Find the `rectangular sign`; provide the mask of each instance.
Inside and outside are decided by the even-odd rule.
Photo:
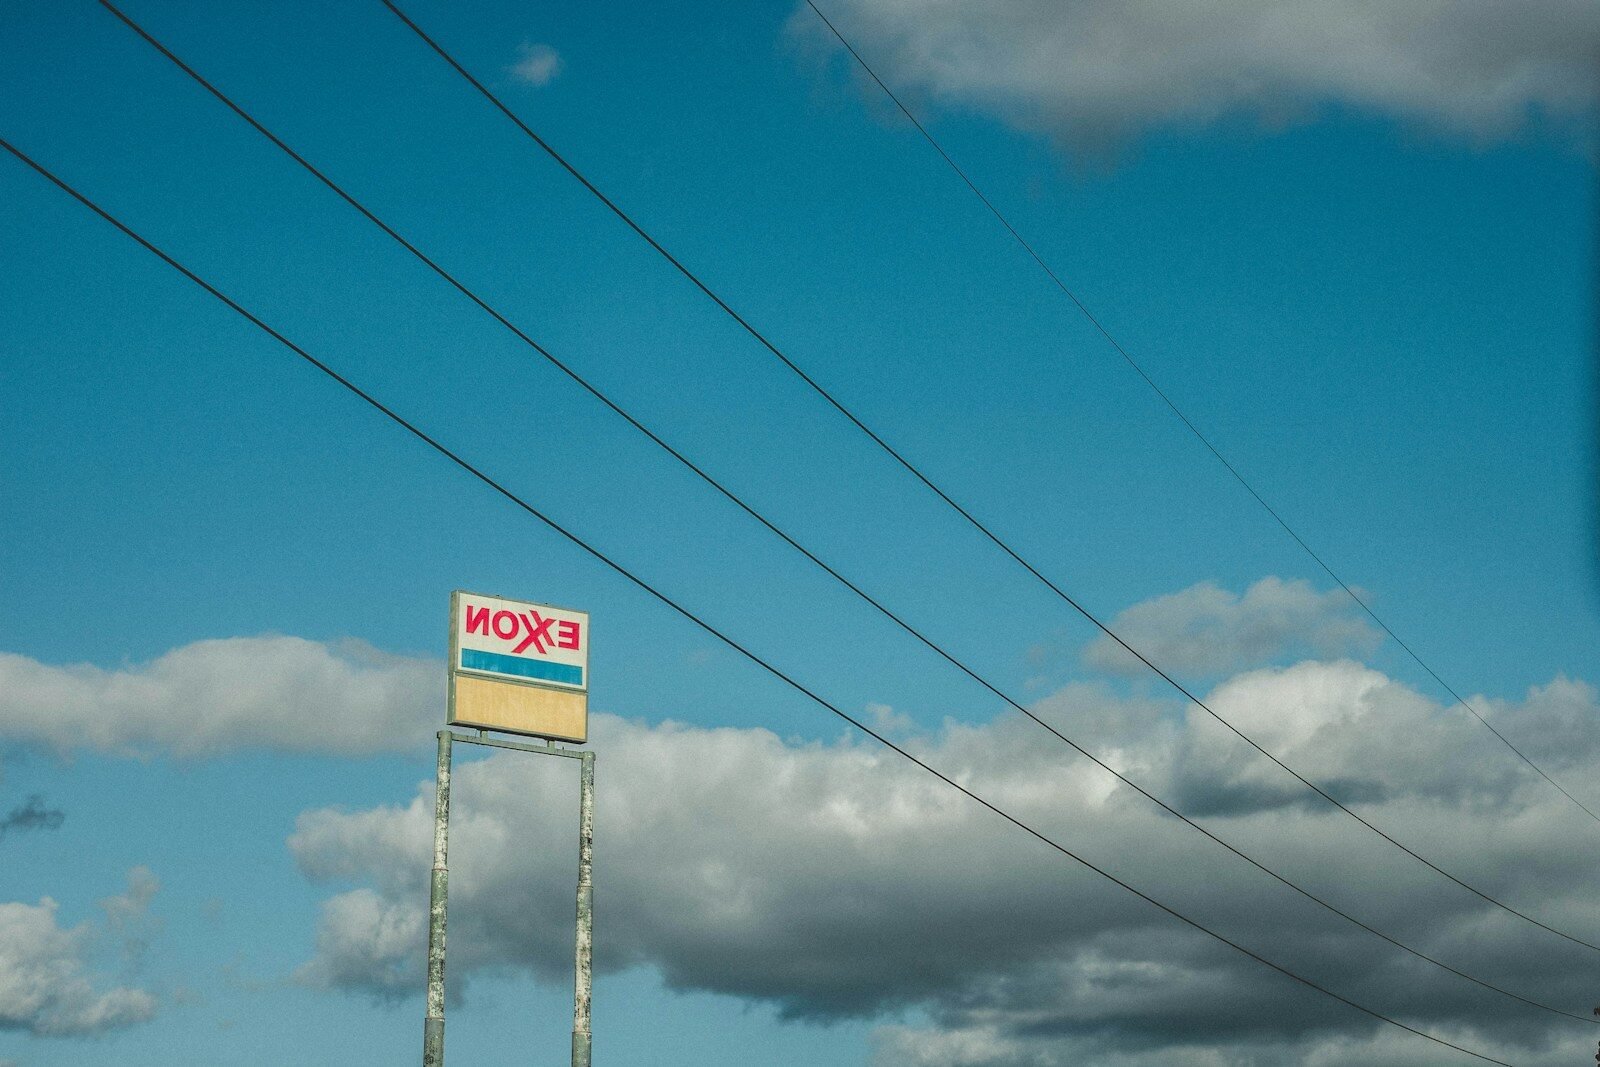
[[[463,672],[586,692],[589,618],[587,613],[457,591],[453,613],[455,668]]]
[[[589,620],[587,613],[536,603],[458,591],[452,593],[449,675],[449,723],[580,742],[586,741],[588,672]]]

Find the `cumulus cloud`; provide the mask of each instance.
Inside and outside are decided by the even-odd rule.
[[[1439,1047],[1384,1029],[1253,964],[1067,862],[879,747],[847,740],[802,745],[757,729],[702,729],[597,716],[596,964],[601,973],[652,966],[672,988],[719,992],[774,1004],[789,1018],[873,1017],[912,1007],[925,1022],[881,1026],[877,1036],[880,1063],[938,1065],[1354,1063],[1439,1063]],[[1523,1065],[1568,1063],[1595,1036],[1425,966],[1298,898],[1170,819],[1015,716],[909,739],[931,762],[1091,858],[1236,939],[1356,999]],[[1452,871],[1579,936],[1596,936],[1594,827],[1492,745],[1471,719],[1357,663],[1341,661],[1256,671],[1227,680],[1210,696],[1315,778],[1346,783],[1375,819]],[[1104,690],[1080,684],[1041,703],[1036,710],[1159,794],[1210,810],[1212,829],[1375,926],[1476,975],[1584,1015],[1595,1000],[1592,954],[1528,927],[1421,868],[1332,810],[1306,806],[1214,723],[1158,701],[1121,702]],[[454,777],[451,853],[451,983],[458,998],[476,973],[514,967],[551,981],[570,982],[576,785],[567,762],[501,752],[476,760],[463,745]],[[433,800],[430,781],[405,803],[357,811],[308,810],[288,843],[307,877],[346,886],[325,902],[315,957],[300,972],[304,981],[387,998],[420,992]],[[1537,730],[1550,768],[1582,786],[1600,765],[1595,689],[1561,678],[1519,700],[1487,703],[1496,724],[1519,739]]]
[[[44,1037],[95,1036],[144,1022],[156,1015],[156,999],[142,988],[118,987],[99,992],[87,971],[87,961],[99,933],[88,923],[64,930],[57,921],[58,904],[47,896],[35,906],[19,902],[0,903],[0,1030],[21,1031]],[[154,892],[153,877],[142,867],[130,872],[129,894],[109,899],[124,906],[107,910],[124,923],[140,917]]]
[[[563,62],[558,52],[547,44],[524,42],[519,48],[519,60],[510,68],[510,72],[518,81],[541,88],[550,83],[562,70]]]
[[[1595,72],[1600,50],[1600,6],[1587,0],[1406,0],[1228,0],[1203,4],[1176,4],[1159,0],[1039,0],[998,4],[976,0],[838,0],[824,9],[891,82],[953,105],[993,112],[1020,126],[1047,131],[1075,146],[1103,149],[1150,129],[1201,125],[1239,114],[1274,122],[1328,103],[1389,116],[1479,140],[1511,135],[1538,118],[1564,123],[1592,118],[1600,91]],[[800,7],[790,24],[798,33],[833,44],[810,10]]]
[[[204,640],[177,648],[150,662],[109,670],[90,665],[55,666],[16,654],[0,653],[0,740],[46,745],[63,752],[83,749],[122,755],[170,753],[186,757],[212,756],[251,747],[293,752],[328,751],[344,754],[413,750],[437,728],[444,695],[443,669],[439,662],[384,654],[362,642],[320,643],[292,637],[269,636]]]
[[[1380,637],[1347,594],[1337,589],[1319,593],[1306,581],[1266,577],[1238,595],[1209,582],[1138,603],[1120,612],[1108,626],[1162,669],[1211,675],[1266,663],[1286,654],[1332,656],[1353,652],[1371,652]],[[1103,671],[1139,675],[1149,670],[1109,637],[1100,636],[1083,649],[1084,665]]]

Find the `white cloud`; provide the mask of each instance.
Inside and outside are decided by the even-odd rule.
[[[127,891],[104,899],[99,902],[107,917],[107,930],[121,938],[124,956],[130,964],[138,965],[148,948],[151,938],[160,928],[160,923],[149,915],[150,905],[160,887],[159,879],[147,867],[139,866],[129,870]]]
[[[821,1019],[916,1008],[923,1023],[880,1030],[884,1063],[966,1065],[985,1047],[1007,1064],[1111,1063],[1431,1062],[1430,1058],[1192,934],[1062,860],[880,749],[865,743],[797,744],[765,731],[656,726],[596,715],[592,731],[598,752],[597,961],[602,973],[648,965],[675,988],[713,991],[773,1003],[790,1016]],[[1593,937],[1594,828],[1503,751],[1459,708],[1441,704],[1357,662],[1338,659],[1232,674],[1207,695],[1217,710],[1449,869],[1566,929]],[[1557,1064],[1573,1047],[1558,1025],[1395,954],[1228,858],[1017,717],[924,735],[885,706],[866,711],[961,780],[1182,909],[1350,994],[1523,1064]],[[1406,941],[1509,987],[1584,1013],[1594,998],[1586,956],[1489,908],[1318,805],[1205,716],[1175,701],[1119,698],[1106,686],[1078,683],[1040,702],[1034,710],[1126,772],[1287,875]],[[107,671],[0,655],[0,738],[112,752],[212,755],[255,745],[297,752],[333,743],[348,753],[414,748],[438,723],[440,664],[288,638],[245,638],[186,645],[148,664]],[[565,983],[570,968],[575,787],[571,762],[459,747],[451,860],[453,996],[484,970],[511,967]],[[431,782],[405,803],[366,810],[304,812],[290,844],[306,876],[335,884],[301,981],[388,997],[419,991],[432,810]],[[0,906],[0,1026],[84,1033],[149,1017],[155,1002],[139,989],[95,993],[80,963],[92,931],[56,928],[53,903]],[[1563,781],[1583,791],[1600,768],[1599,699],[1587,683],[1559,678],[1517,700],[1473,698],[1480,708]],[[1278,583],[1198,613],[1246,649],[1262,604],[1300,604],[1299,636],[1318,632],[1320,594]],[[108,931],[138,953],[155,879],[135,870],[126,893],[107,899]]]
[[[1150,0],[1027,0],[999,5],[977,0],[837,0],[823,8],[891,83],[944,103],[989,111],[1027,128],[1046,130],[1075,145],[1102,149],[1153,128],[1195,126],[1238,114],[1275,122],[1319,105],[1338,104],[1481,139],[1511,135],[1539,115],[1561,122],[1592,116],[1600,90],[1595,71],[1600,48],[1600,6],[1589,0],[1229,0],[1196,5]],[[809,10],[801,6],[790,23],[798,33],[832,43]]]
[[[112,929],[122,932],[144,920],[149,910],[149,906],[160,887],[159,879],[147,867],[137,866],[128,872],[128,887],[126,891],[103,899],[101,905]]]
[[[251,747],[297,752],[368,753],[378,751],[415,751],[442,721],[443,669],[438,661],[393,656],[356,641],[324,644],[291,637],[241,637],[196,642],[170,651],[150,663],[109,670],[89,665],[55,666],[14,654],[0,653],[0,740],[47,745],[64,752],[82,749],[125,755],[169,753],[187,757],[212,756]]]
[[[86,961],[98,933],[87,923],[65,930],[57,922],[58,903],[46,896],[36,906],[18,902],[0,903],[0,1030],[18,1030],[45,1037],[93,1036],[147,1021],[156,1014],[156,1000],[149,992],[137,988],[117,987],[99,993],[86,973]],[[131,871],[129,895],[109,899],[119,904],[107,908],[124,923],[141,915],[155,889],[153,877],[142,867]]]
[[[701,729],[597,717],[596,963],[602,974],[637,965],[656,967],[670,986],[765,1000],[789,1016],[822,1019],[921,1008],[926,1024],[886,1026],[877,1035],[883,1064],[978,1065],[1439,1062],[1438,1047],[1380,1029],[1220,947],[1068,863],[885,751],[864,743],[791,744],[764,730]],[[1526,1066],[1566,1063],[1590,1034],[1428,968],[1294,896],[1167,818],[1016,716],[909,741],[935,764],[1087,855],[1228,934],[1359,1000]],[[1439,704],[1357,663],[1335,661],[1241,674],[1211,693],[1218,707],[1281,746],[1290,762],[1357,795],[1371,817],[1455,872],[1563,928],[1595,937],[1592,887],[1600,874],[1589,826],[1553,791],[1517,767],[1459,708]],[[1386,847],[1342,815],[1303,803],[1216,725],[1171,705],[1125,704],[1081,685],[1039,704],[1039,712],[1104,753],[1155,792],[1216,813],[1207,820],[1223,836],[1394,936],[1507,987],[1585,1015],[1594,1000],[1593,957],[1498,912]],[[567,762],[501,752],[479,760],[463,745],[454,780],[450,947],[454,996],[478,973],[508,966],[570,982],[575,788]],[[420,993],[433,796],[429,781],[405,804],[354,812],[320,809],[303,814],[289,845],[308,878],[358,885],[326,901],[316,953],[302,979],[385,997]],[[1520,700],[1485,705],[1504,731],[1537,740],[1550,769],[1582,788],[1600,767],[1599,700],[1588,685],[1560,679]]]
[[[548,44],[524,42],[519,48],[519,60],[508,70],[517,80],[541,88],[550,83],[562,70],[563,62],[558,52]]]
[[[316,958],[297,970],[297,980],[315,986],[357,988],[384,998],[414,992],[421,972],[416,947],[426,940],[426,910],[364,889],[344,893],[325,902],[317,937]]]
[[[1145,600],[1122,611],[1107,625],[1163,670],[1211,675],[1269,662],[1285,653],[1335,656],[1350,652],[1371,652],[1380,637],[1360,613],[1360,609],[1342,589],[1317,592],[1308,582],[1267,577],[1251,585],[1241,597],[1207,581],[1176,593]],[[1126,674],[1143,674],[1149,669],[1103,634],[1084,648],[1083,661],[1094,669]]]

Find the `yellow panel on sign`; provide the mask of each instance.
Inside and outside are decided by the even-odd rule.
[[[587,694],[493,680],[462,673],[452,673],[449,724],[497,730],[579,743],[587,741]]]

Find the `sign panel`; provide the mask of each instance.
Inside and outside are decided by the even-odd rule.
[[[541,604],[514,601],[457,591],[453,598],[455,668],[472,674],[582,691],[587,691],[588,614]]]
[[[452,594],[449,675],[449,723],[579,742],[586,741],[588,672],[589,618],[587,613],[530,602],[457,591]]]

